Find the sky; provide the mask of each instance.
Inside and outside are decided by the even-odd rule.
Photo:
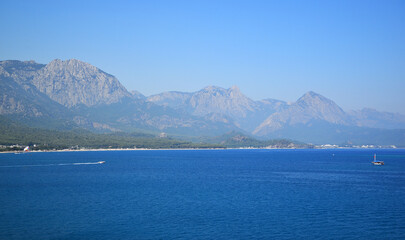
[[[0,0],[0,60],[32,60],[45,64],[55,59],[78,59],[89,63],[115,76],[129,90],[136,90],[147,96],[167,91],[180,91],[193,92],[210,85],[228,88],[236,85],[247,96],[255,100],[271,98],[292,102],[308,91],[314,91],[334,101],[345,110],[358,110],[366,107],[384,111],[405,113],[405,1],[342,0],[314,1],[228,0],[144,1],[40,1]]]

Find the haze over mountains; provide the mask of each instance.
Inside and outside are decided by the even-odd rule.
[[[0,114],[28,125],[58,129],[83,128],[95,131],[131,131],[165,132],[175,136],[217,136],[232,131],[238,131],[264,139],[277,138],[287,138],[314,143],[322,143],[385,144],[405,144],[405,115],[382,112],[370,109],[346,112],[330,99],[313,92],[306,93],[293,104],[274,99],[255,101],[245,96],[238,87],[234,86],[228,89],[214,86],[209,86],[196,92],[167,92],[147,97],[136,91],[129,92],[115,77],[87,63],[73,59],[64,61],[54,60],[46,65],[28,61],[0,61]]]

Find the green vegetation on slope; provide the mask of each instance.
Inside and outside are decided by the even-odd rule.
[[[219,144],[229,148],[251,147],[254,148],[310,148],[313,146],[300,142],[294,141],[287,139],[260,140],[254,138],[242,133],[234,131],[232,131],[222,135],[205,141],[213,143]]]
[[[121,132],[105,134],[99,134],[81,129],[76,129],[68,131],[61,131],[28,127],[12,121],[0,115],[0,145],[4,146],[0,150],[0,151],[19,150],[28,145],[35,150],[64,149],[68,149],[87,148],[91,149],[108,148],[144,148],[157,149],[168,148],[172,149],[185,148],[238,148],[243,147],[266,148],[306,148],[310,147],[309,145],[284,139],[263,141],[255,139],[238,132],[233,131],[219,137],[207,139],[203,142],[197,143],[166,138],[157,137],[151,134],[139,133],[125,133]]]
[[[168,138],[158,138],[152,135],[144,134],[138,134],[134,133],[130,134],[125,133],[97,134],[82,129],[78,129],[70,131],[60,131],[26,127],[16,123],[12,122],[5,118],[0,116],[0,145],[8,146],[16,144],[23,146],[27,145],[31,146],[36,145],[35,149],[49,149],[84,148],[151,148],[155,149],[166,148],[206,148],[221,147],[220,145],[208,144],[197,144],[184,141],[180,141]],[[4,148],[1,150],[16,150],[20,147],[13,148],[15,149]]]

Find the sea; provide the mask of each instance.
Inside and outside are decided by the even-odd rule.
[[[232,150],[162,150],[51,152],[15,154],[9,153],[0,154],[0,239],[309,239],[405,239],[405,149],[339,149],[317,150],[236,149]],[[371,165],[374,154],[386,164],[382,166]]]

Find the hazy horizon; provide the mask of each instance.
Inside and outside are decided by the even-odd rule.
[[[405,113],[405,96],[402,92],[405,88],[405,15],[405,3],[401,1],[341,1],[337,2],[309,1],[304,2],[296,1],[283,2],[271,1],[139,1],[135,2],[125,1],[112,2],[96,1],[41,1],[37,2],[23,1],[0,1],[0,19],[4,24],[0,28],[3,33],[0,43],[0,59],[31,60],[45,64],[54,59],[76,59],[87,62],[116,77],[129,91],[136,90],[147,96],[168,91],[194,92],[211,85],[227,88],[237,85],[245,95],[254,100],[272,98],[290,102],[295,101],[308,91],[314,91],[334,101],[345,110],[359,110],[363,108],[371,108],[383,111]]]

